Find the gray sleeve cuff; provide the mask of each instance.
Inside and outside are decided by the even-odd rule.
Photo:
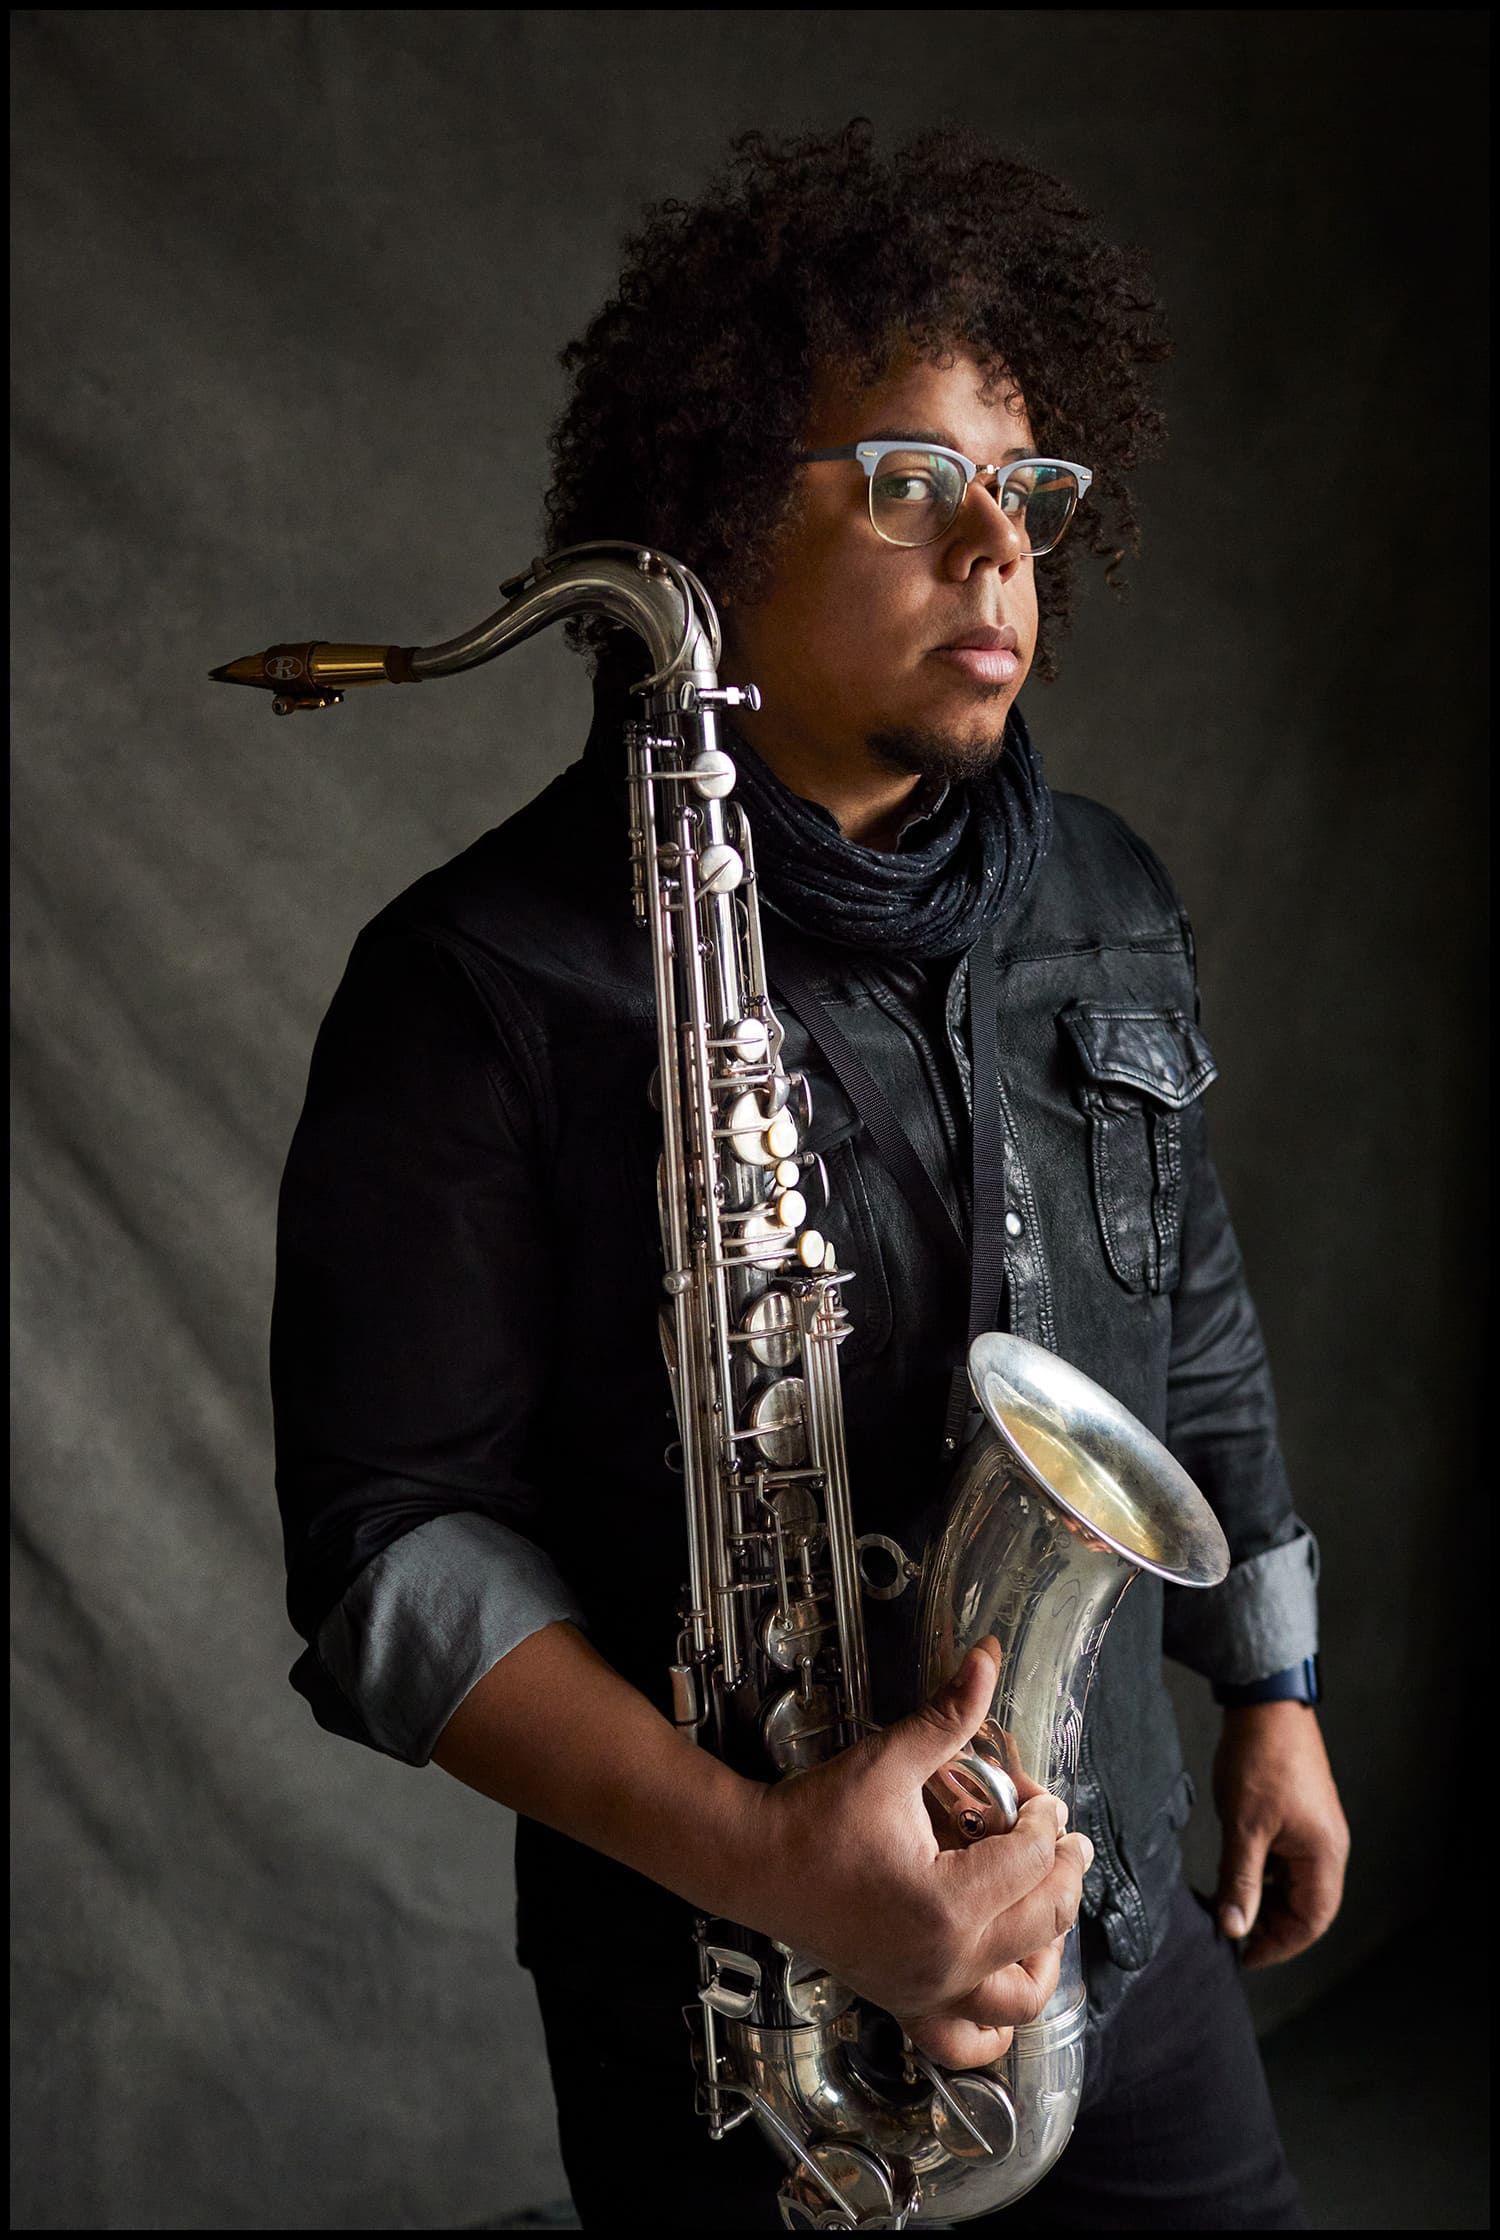
[[[1277,1673],[1316,1654],[1318,1643],[1316,1588],[1320,1565],[1317,1540],[1300,1519],[1293,1519],[1296,1537],[1232,1568],[1220,1585],[1209,1589],[1169,1588],[1165,1596],[1164,1653],[1214,1682],[1242,1686]]]
[[[402,1537],[368,1564],[321,1626],[316,1645],[319,1658],[380,1748],[415,1766],[425,1765],[450,1716],[481,1677],[522,1640],[554,1620],[585,1624],[578,1602],[545,1553],[518,1533],[472,1512],[439,1515]]]

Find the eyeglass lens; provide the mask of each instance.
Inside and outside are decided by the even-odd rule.
[[[896,544],[914,546],[934,541],[952,524],[967,490],[962,470],[951,460],[925,451],[892,452],[883,457],[869,485],[871,520],[879,533]],[[1005,515],[1020,527],[1033,557],[1046,552],[1060,540],[1080,497],[1077,478],[1064,467],[1024,462],[1009,473],[1000,499]]]

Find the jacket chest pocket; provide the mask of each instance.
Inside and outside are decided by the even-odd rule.
[[[1179,1281],[1182,1216],[1182,1135],[1184,1114],[1216,1077],[1217,1069],[1201,1028],[1186,1013],[1072,1003],[1058,1019],[1073,1066],[1075,1094],[1087,1121],[1092,1196],[1106,1259],[1116,1279],[1131,1292],[1171,1291]]]

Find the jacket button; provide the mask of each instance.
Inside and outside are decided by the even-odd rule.
[[[1012,1238],[1018,1237],[1022,1234],[1024,1226],[1023,1216],[1013,1209],[1004,1214],[1004,1225],[1007,1232]]]

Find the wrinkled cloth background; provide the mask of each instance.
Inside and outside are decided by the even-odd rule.
[[[477,621],[536,548],[560,350],[608,294],[621,237],[649,198],[693,191],[738,129],[828,127],[865,112],[888,141],[942,115],[979,124],[1083,190],[1116,232],[1146,245],[1180,340],[1166,384],[1173,448],[1139,479],[1147,545],[1127,604],[1089,597],[1061,684],[1026,698],[1049,777],[1118,807],[1169,862],[1197,921],[1208,1032],[1222,1068],[1210,1124],[1273,1351],[1297,1503],[1322,1538],[1326,1732],[1356,1838],[1345,1914],[1314,1954],[1252,1985],[1263,2023],[1299,2008],[1442,1894],[1463,1813],[1480,1578],[1475,1532],[1483,784],[1483,15],[1467,11],[21,11],[14,16],[16,921],[15,2222],[25,2229],[431,2229],[494,2221],[564,2194],[535,2005],[511,1954],[510,1818],[431,1769],[419,1774],[324,1736],[290,1690],[265,1369],[275,1194],[316,1028],[357,928],[406,883],[517,807],[580,749],[591,709],[586,674],[553,633],[472,676],[277,722],[266,698],[209,684],[209,667],[288,637],[433,642]],[[1204,1687],[1177,1685],[1200,1777],[1215,1726]],[[1204,1780],[1189,1856],[1207,1884],[1217,1851]],[[602,2029],[615,1968],[606,1924],[578,1924],[599,1945]]]

